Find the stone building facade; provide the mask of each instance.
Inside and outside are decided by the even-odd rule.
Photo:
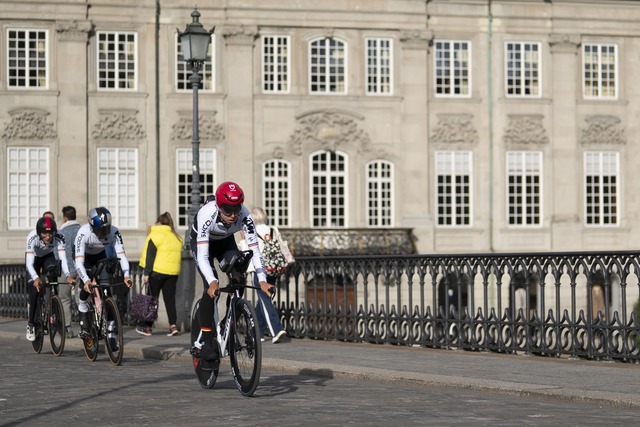
[[[197,5],[205,29],[216,26],[199,96],[200,164],[204,195],[225,179],[239,182],[247,195],[247,204],[264,206],[280,228],[412,228],[419,253],[556,251],[633,249],[639,236],[640,186],[636,177],[640,83],[633,72],[640,64],[640,3],[629,0],[356,0],[352,1],[202,0]],[[138,258],[148,227],[161,212],[170,211],[185,231],[190,192],[193,96],[175,32],[191,22],[192,1],[104,0],[0,1],[0,261],[20,262],[24,255],[25,237],[42,212],[73,204],[81,214],[98,205],[110,207],[132,258]]]

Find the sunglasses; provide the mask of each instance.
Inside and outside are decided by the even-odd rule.
[[[226,205],[222,205],[220,208],[221,213],[226,216],[231,216],[238,215],[242,209],[242,205],[232,206]]]

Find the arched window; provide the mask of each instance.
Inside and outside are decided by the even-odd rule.
[[[367,210],[367,225],[371,227],[393,226],[393,185],[394,175],[393,164],[384,160],[374,160],[367,164],[366,169],[366,180],[367,192],[366,196]]]
[[[348,222],[346,205],[348,177],[346,154],[339,152],[321,151],[311,154],[310,158],[311,168],[311,223],[313,227],[346,227]]]
[[[347,64],[346,44],[338,39],[330,38],[321,38],[310,41],[309,46],[309,93],[342,94],[346,94],[347,90],[347,82],[346,78]]]
[[[262,191],[263,195],[263,207],[269,218],[270,224],[279,227],[291,225],[291,205],[290,201],[291,195],[291,168],[289,162],[275,159],[267,161],[263,165],[263,187]]]

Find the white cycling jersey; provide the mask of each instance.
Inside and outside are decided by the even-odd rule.
[[[236,217],[234,222],[230,224],[226,224],[219,215],[219,210],[216,203],[212,201],[202,206],[198,212],[194,221],[192,228],[196,235],[197,245],[196,263],[208,283],[218,279],[217,274],[212,266],[212,260],[209,259],[209,247],[210,241],[220,240],[230,236],[239,231],[243,231],[248,247],[253,251],[252,262],[259,281],[266,281],[266,276],[264,268],[264,262],[258,244],[258,240],[255,229],[255,224],[248,209],[244,206]]]
[[[32,281],[34,280],[39,276],[34,267],[35,257],[42,257],[54,252],[57,248],[58,258],[61,262],[63,272],[66,277],[70,275],[65,252],[65,241],[64,236],[58,233],[54,234],[51,243],[47,244],[38,236],[36,228],[28,234],[26,242],[25,264]]]
[[[75,242],[75,265],[78,275],[85,284],[90,279],[85,268],[85,255],[94,255],[104,251],[108,253],[111,249],[120,260],[120,264],[125,277],[129,277],[129,263],[125,251],[122,237],[117,227],[111,225],[110,232],[104,239],[101,239],[94,233],[90,224],[84,224],[78,231]]]

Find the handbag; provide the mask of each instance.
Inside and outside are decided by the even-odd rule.
[[[282,238],[281,234],[278,234],[278,239],[280,243],[280,247],[287,263],[289,265],[293,264],[295,261],[295,259],[292,254],[290,250],[288,242]]]
[[[148,284],[145,284],[145,293],[135,294],[132,298],[130,309],[130,317],[136,320],[146,322],[152,322],[156,320],[158,316],[158,306],[157,299],[150,294],[150,290]]]
[[[257,233],[257,237],[264,242],[264,246],[262,250],[262,255],[263,257],[265,270],[267,277],[278,277],[285,272],[288,265],[288,263],[283,252],[278,239],[274,237],[273,227],[270,231],[271,234],[265,239]]]

